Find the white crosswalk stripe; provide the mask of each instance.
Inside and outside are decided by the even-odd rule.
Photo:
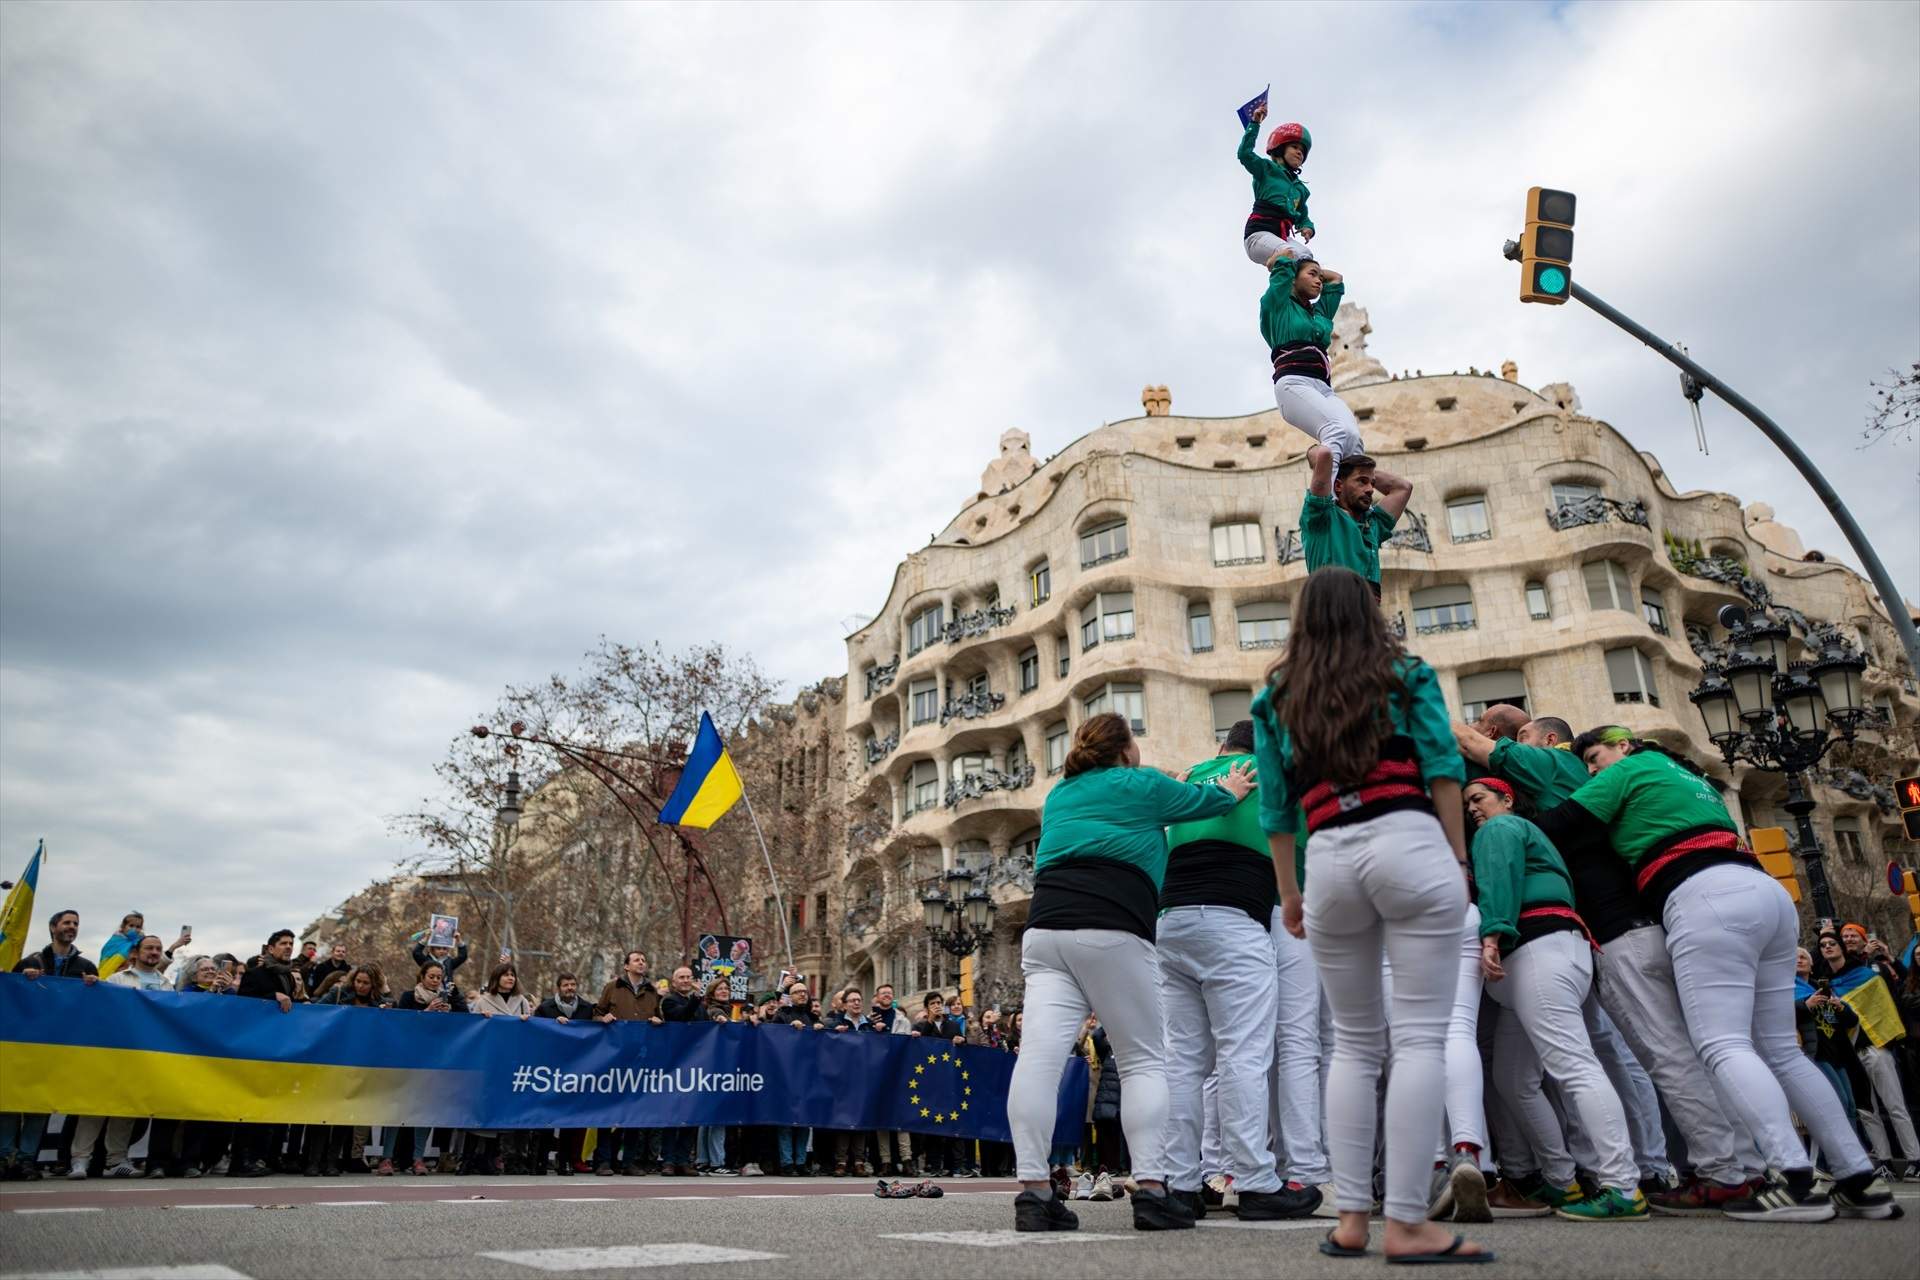
[[[1127,1240],[1133,1236],[1084,1232],[1019,1232],[1011,1230],[990,1231],[942,1231],[907,1233],[884,1233],[879,1238],[923,1243],[979,1247],[1006,1247],[1013,1246],[1107,1242]]]
[[[483,1252],[479,1256],[549,1272],[567,1272],[605,1269],[666,1267],[713,1263],[774,1261],[782,1259],[785,1255],[688,1242],[614,1247],[589,1247]]]
[[[183,1264],[152,1266],[103,1268],[46,1272],[16,1273],[0,1276],[0,1280],[252,1280],[246,1274],[220,1264]]]

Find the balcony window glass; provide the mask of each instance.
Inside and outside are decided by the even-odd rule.
[[[1066,679],[1070,671],[1071,651],[1067,635],[1062,633],[1055,637],[1057,660],[1057,678]]]
[[[1657,634],[1664,636],[1670,634],[1664,602],[1661,595],[1658,591],[1648,588],[1642,591],[1642,603],[1643,615],[1650,629]]]
[[[1128,552],[1128,534],[1126,520],[1116,520],[1093,526],[1081,534],[1080,543],[1082,567],[1086,568],[1124,557]]]
[[[984,672],[979,672],[970,677],[966,682],[965,691],[968,696],[979,698],[987,698],[990,693],[990,684],[988,675]]]
[[[1236,522],[1212,526],[1212,551],[1214,564],[1218,566],[1253,564],[1264,561],[1264,551],[1260,524],[1253,522]]]
[[[1213,724],[1216,743],[1223,743],[1234,724],[1250,718],[1251,691],[1244,689],[1230,689],[1214,692],[1210,697]]]
[[[963,869],[977,873],[986,869],[991,861],[991,853],[990,844],[984,840],[974,839],[962,841],[955,848],[953,865],[957,869]]]
[[[1556,509],[1600,495],[1600,489],[1596,486],[1580,482],[1559,482],[1551,486],[1551,503]]]
[[[1069,747],[1070,735],[1068,727],[1063,721],[1049,727],[1046,732],[1045,741],[1047,773],[1051,775],[1062,772]]]
[[[1860,821],[1856,816],[1840,816],[1833,819],[1834,843],[1842,858],[1853,864],[1865,864]]]
[[[1133,638],[1135,631],[1132,592],[1119,593],[1101,593],[1086,605],[1082,614],[1082,648],[1087,649],[1102,642]]]
[[[1451,584],[1414,591],[1411,599],[1416,634],[1432,634],[1473,629],[1477,625],[1470,589],[1466,584]]]
[[[984,753],[972,753],[958,756],[951,764],[951,776],[955,779],[982,775],[990,766],[990,758]]]
[[[1487,504],[1484,495],[1473,495],[1453,500],[1446,505],[1451,538],[1454,543],[1472,542],[1488,539],[1491,535]]]
[[[1028,767],[1027,751],[1024,740],[1016,739],[1007,751],[1007,771],[1011,774],[1018,774]]]
[[[910,769],[908,789],[908,814],[916,813],[935,806],[939,800],[939,772],[937,763],[931,760],[923,760],[915,763]]]
[[[1501,704],[1514,706],[1525,712],[1527,708],[1527,691],[1523,672],[1516,670],[1505,670],[1464,675],[1460,679],[1460,694],[1463,718],[1469,722],[1478,721],[1490,706]]]
[[[939,713],[939,698],[937,681],[931,678],[913,681],[909,686],[910,716],[912,725],[919,725],[937,720]]]
[[[1029,571],[1030,597],[1031,603],[1036,606],[1051,598],[1051,582],[1049,562],[1043,559]]]
[[[1643,703],[1658,707],[1660,703],[1652,667],[1645,655],[1635,648],[1623,648],[1606,651],[1605,656],[1615,703]]]
[[[1190,648],[1193,653],[1203,653],[1212,651],[1214,644],[1213,627],[1210,608],[1206,603],[1191,605],[1189,609],[1189,626]]]
[[[1020,693],[1030,692],[1037,688],[1039,681],[1040,661],[1037,648],[1028,648],[1020,654],[1018,660],[1018,689]]]
[[[910,654],[917,653],[941,639],[944,633],[944,617],[943,606],[936,604],[918,613],[910,620],[908,646]]]
[[[1083,700],[1083,710],[1086,717],[1091,717],[1111,711],[1126,718],[1133,733],[1140,736],[1146,732],[1143,685],[1128,683],[1111,683],[1102,687]]]
[[[1256,601],[1239,605],[1236,616],[1239,647],[1243,649],[1258,649],[1277,648],[1284,644],[1290,629],[1290,616],[1288,606],[1282,601]]]
[[[1551,598],[1545,583],[1538,581],[1531,581],[1525,585],[1525,596],[1529,617],[1534,620],[1549,620],[1552,616]]]
[[[1622,566],[1610,560],[1587,562],[1582,570],[1591,609],[1631,611],[1631,595],[1628,574]]]

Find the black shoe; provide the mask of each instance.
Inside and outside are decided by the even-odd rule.
[[[1206,1219],[1208,1208],[1203,1191],[1197,1190],[1193,1191],[1177,1190],[1169,1188],[1167,1193],[1180,1203],[1184,1204],[1191,1212],[1196,1221]]]
[[[1725,1216],[1739,1221],[1818,1222],[1828,1221],[1836,1216],[1836,1208],[1829,1196],[1811,1190],[1797,1191],[1783,1178],[1775,1176],[1752,1195],[1728,1202],[1721,1207]]]
[[[1144,1231],[1192,1229],[1196,1224],[1196,1218],[1185,1202],[1166,1194],[1155,1195],[1143,1190],[1132,1197],[1134,1229]]]
[[[1870,1172],[1836,1182],[1830,1193],[1830,1201],[1838,1217],[1873,1219],[1889,1219],[1903,1216],[1901,1207],[1895,1203],[1890,1190],[1885,1181]]]
[[[1015,1231],[1020,1232],[1056,1232],[1077,1230],[1079,1223],[1077,1215],[1066,1207],[1057,1197],[1050,1196],[1044,1199],[1029,1189],[1017,1195],[1015,1201]]]
[[[1298,1191],[1283,1186],[1277,1191],[1241,1191],[1240,1196],[1240,1222],[1276,1222],[1283,1218],[1310,1218],[1320,1206],[1320,1187],[1301,1187]]]

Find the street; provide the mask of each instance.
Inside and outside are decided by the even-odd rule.
[[[1327,1220],[1242,1225],[1216,1214],[1192,1233],[1135,1234],[1126,1202],[1074,1204],[1083,1226],[1074,1234],[1015,1236],[1011,1231],[1011,1182],[949,1182],[943,1200],[877,1200],[862,1180],[468,1179],[466,1178],[46,1183],[0,1191],[0,1280],[31,1276],[229,1280],[289,1277],[568,1276],[711,1275],[722,1278],[913,1275],[920,1280],[977,1280],[983,1273],[1063,1280],[1166,1276],[1383,1275],[1380,1259],[1335,1262],[1317,1253]],[[1920,1188],[1905,1183],[1896,1190],[1908,1216],[1894,1222],[1838,1222],[1816,1226],[1743,1224],[1712,1217],[1597,1226],[1550,1219],[1509,1220],[1470,1230],[1502,1256],[1476,1276],[1736,1276],[1746,1280],[1834,1275],[1911,1279],[1920,1250]]]

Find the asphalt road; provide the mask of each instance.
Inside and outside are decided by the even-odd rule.
[[[1012,1183],[953,1182],[943,1200],[878,1201],[867,1183],[853,1180],[469,1179],[437,1178],[28,1184],[0,1189],[0,1280],[34,1276],[183,1280],[384,1277],[698,1277],[731,1280],[825,1276],[979,1280],[981,1275],[1101,1280],[1148,1277],[1390,1276],[1380,1260],[1333,1261],[1316,1252],[1327,1221],[1240,1225],[1215,1217],[1191,1233],[1135,1234],[1126,1202],[1076,1205],[1083,1227],[1074,1235],[1016,1236],[1010,1231]],[[1581,1224],[1553,1219],[1510,1220],[1470,1230],[1502,1255],[1474,1276],[1791,1278],[1837,1276],[1912,1279],[1920,1272],[1920,1188],[1906,1183],[1897,1192],[1908,1213],[1902,1221],[1804,1226],[1742,1224],[1723,1219],[1666,1219],[1618,1225]]]

